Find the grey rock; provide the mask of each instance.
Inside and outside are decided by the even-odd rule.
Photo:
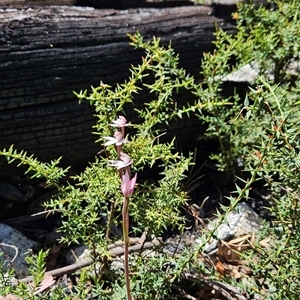
[[[260,227],[261,221],[260,217],[245,203],[239,203],[238,206],[237,211],[233,211],[229,213],[227,217],[226,222],[220,225],[216,232],[218,239],[223,240],[227,240],[231,238],[234,238],[242,236],[246,234],[253,233],[258,231]],[[218,218],[208,225],[208,229],[212,229],[215,223],[218,222]]]
[[[254,233],[259,231],[261,224],[261,218],[245,203],[239,203],[236,211],[233,211],[229,213],[225,221],[218,227],[216,231],[216,235],[219,240],[228,240],[242,236],[248,234]],[[217,244],[214,240],[213,242],[206,246],[205,251],[210,252],[215,248]],[[219,220],[220,219],[216,218],[212,222],[208,224],[208,229],[211,230],[218,224]]]
[[[88,258],[91,258],[92,255],[91,255],[90,251],[87,246],[82,245],[74,248],[66,253],[66,260],[68,264],[73,264],[77,262],[82,261]]]
[[[34,249],[38,247],[38,243],[31,240],[25,236],[19,231],[7,225],[0,223],[0,260],[3,264],[5,269],[13,267],[15,271],[16,276],[20,279],[25,277],[29,275],[28,266],[26,262],[26,257],[30,255],[30,249]]]
[[[226,76],[223,80],[223,81],[242,82],[247,82],[251,83],[255,81],[255,80],[259,74],[258,67],[257,63],[250,63],[241,67],[241,68],[234,72]]]
[[[240,82],[244,82],[253,83],[258,76],[259,74],[259,65],[257,62],[253,61],[253,62],[247,64],[243,66],[239,69],[229,74],[222,79],[223,81]],[[293,75],[298,75],[300,70],[300,62],[293,59],[292,58],[290,62],[288,65],[286,70],[286,74]],[[269,80],[274,80],[274,75],[271,70],[267,72],[266,76],[267,76]]]

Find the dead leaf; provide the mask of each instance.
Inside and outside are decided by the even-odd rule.
[[[245,275],[249,275],[252,274],[252,269],[244,265],[240,265],[242,266],[239,266],[239,272]],[[248,262],[244,262],[245,264]]]
[[[250,234],[245,235],[240,237],[238,237],[229,241],[228,243],[231,244],[243,244],[251,238],[252,240],[252,235]]]
[[[221,239],[218,243],[218,250],[217,254],[220,260],[232,264],[239,264],[239,260],[240,256],[238,250],[235,246],[231,245],[224,241],[221,241]]]
[[[259,242],[259,244],[263,247],[267,249],[271,249],[271,247],[269,243],[271,239],[272,238],[268,237],[264,239]]]
[[[33,294],[34,295],[36,295],[42,292],[48,288],[55,283],[55,280],[54,280],[52,275],[46,273],[44,276],[44,278],[41,283],[39,287]]]
[[[2,300],[18,300],[17,296],[16,296],[12,294],[9,294],[5,296],[0,298]]]
[[[232,269],[231,272],[231,273],[235,279],[239,279],[243,277],[243,275],[239,272],[238,267],[237,269],[236,267]]]
[[[225,275],[225,269],[223,263],[219,260],[217,260],[215,264],[215,268],[220,275],[223,276]]]
[[[242,251],[250,248],[251,246],[249,242],[249,238],[251,238],[251,235],[247,234],[249,235],[242,236],[232,240],[228,242],[221,240],[218,243],[218,255],[220,259],[228,263],[236,265],[240,264],[240,255]]]

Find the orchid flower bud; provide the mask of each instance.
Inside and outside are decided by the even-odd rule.
[[[127,198],[132,196],[134,189],[137,177],[137,172],[135,175],[131,180],[127,168],[122,176],[122,178],[121,189],[124,196],[124,197],[128,197]]]

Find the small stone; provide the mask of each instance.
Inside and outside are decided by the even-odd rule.
[[[229,213],[225,222],[220,225],[216,231],[216,235],[219,240],[228,240],[242,236],[248,234],[257,232],[260,229],[261,221],[260,217],[245,203],[239,203],[236,211],[233,211]],[[213,230],[214,226],[220,221],[216,219],[207,225],[209,230]],[[208,252],[212,251],[212,244],[207,245],[205,251]],[[216,244],[214,241],[214,245]]]
[[[91,253],[87,246],[86,246],[82,245],[84,246],[79,246],[69,251],[68,252],[66,255],[66,260],[68,264],[73,264],[77,262],[82,261],[91,257]]]
[[[246,64],[236,71],[228,75],[223,79],[224,81],[243,82],[247,82],[251,83],[255,81],[255,80],[259,74],[258,67],[257,63],[254,63],[250,64]]]
[[[23,278],[30,274],[28,270],[28,265],[25,258],[30,255],[30,249],[34,249],[38,247],[38,243],[31,240],[26,237],[19,231],[7,225],[0,223],[0,255],[1,253],[0,260],[3,262],[6,269],[13,267],[16,275],[19,279]]]

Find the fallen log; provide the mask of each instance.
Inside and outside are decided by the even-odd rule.
[[[189,0],[2,0],[1,3],[2,6],[9,6],[13,7],[22,6],[50,6],[57,5],[80,6],[88,6],[96,8],[110,8],[121,9],[137,7],[163,7],[182,6],[193,5],[193,2]]]
[[[147,39],[151,39],[154,35],[161,38],[164,45],[172,40],[172,45],[180,55],[180,63],[189,73],[198,75],[202,53],[213,49],[213,34],[216,24],[234,33],[234,26],[211,15],[212,11],[210,7],[190,6],[156,9],[152,8],[121,10],[108,9],[100,10],[85,7],[49,6],[50,7],[0,8],[0,82],[1,86],[0,101],[0,148],[8,147],[13,143],[17,149],[24,149],[45,162],[63,155],[63,165],[71,165],[80,167],[93,160],[94,156],[100,149],[100,145],[95,144],[96,136],[91,134],[95,120],[93,108],[86,103],[79,105],[73,92],[99,85],[100,80],[111,85],[122,81],[128,77],[130,64],[140,64],[143,53],[130,47],[126,34],[138,31]],[[8,166],[2,158],[0,164],[0,178],[16,173],[15,168]],[[182,123],[177,126],[187,128],[186,124]]]

